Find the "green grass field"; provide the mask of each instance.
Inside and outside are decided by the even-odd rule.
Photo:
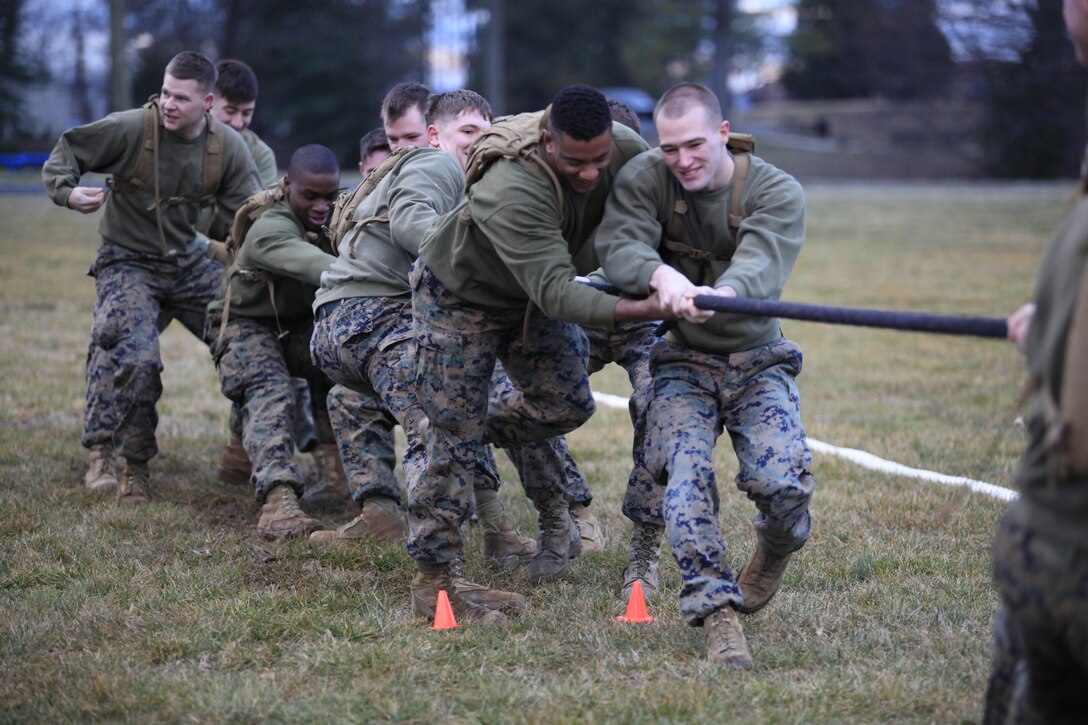
[[[226,437],[227,410],[207,350],[178,327],[165,333],[159,457],[151,464],[159,499],[138,509],[123,509],[81,487],[86,455],[80,445],[84,361],[95,287],[85,272],[96,249],[95,220],[55,207],[42,195],[0,195],[0,330],[0,662],[7,685],[0,701],[0,722],[136,721],[235,722],[694,722],[960,722],[980,719],[996,599],[990,581],[989,541],[1004,504],[980,494],[869,472],[834,457],[816,455],[813,537],[791,564],[782,590],[768,608],[744,621],[756,667],[752,672],[721,671],[704,663],[703,631],[684,626],[677,613],[678,570],[666,554],[662,567],[665,596],[652,604],[653,625],[619,625],[619,588],[629,527],[619,508],[629,463],[630,426],[625,412],[603,408],[570,442],[596,494],[594,507],[609,537],[608,551],[576,560],[567,580],[533,589],[522,572],[494,574],[479,565],[480,533],[469,535],[468,576],[527,594],[531,609],[506,625],[435,632],[408,611],[408,584],[414,567],[399,545],[367,544],[316,550],[304,542],[268,544],[254,534],[257,511],[250,491],[217,483],[213,467]],[[1063,207],[1069,185],[888,184],[810,186],[808,240],[783,298],[817,303],[1004,317],[1029,297],[1039,257]],[[1020,355],[1006,342],[785,322],[784,329],[806,352],[801,388],[803,412],[810,436],[922,468],[1008,485],[1024,436],[1013,420],[1023,377]],[[753,549],[752,506],[730,485],[736,466],[727,442],[717,450],[723,525],[737,568]],[[505,460],[503,498],[527,531],[535,530],[535,518]],[[623,372],[611,367],[593,378],[597,390],[626,395]]]

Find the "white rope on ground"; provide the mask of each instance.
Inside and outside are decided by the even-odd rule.
[[[985,482],[967,478],[942,474],[931,471],[909,467],[896,462],[887,460],[861,450],[835,446],[812,438],[807,438],[808,446],[814,451],[844,458],[864,468],[888,474],[908,477],[953,486],[965,486],[975,492],[982,493],[1006,501],[1011,501],[1017,498],[1017,492],[1011,489]],[[628,409],[628,398],[594,391],[593,395],[597,402],[611,408]]]

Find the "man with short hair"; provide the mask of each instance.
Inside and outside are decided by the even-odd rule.
[[[217,65],[218,77],[211,111],[213,116],[242,135],[251,151],[263,188],[269,188],[279,180],[278,165],[273,151],[250,127],[255,113],[258,91],[257,77],[251,67],[242,61],[233,59],[223,59]]]
[[[381,108],[381,117],[390,152],[407,147],[424,147],[427,143],[427,126],[426,113],[431,94],[429,88],[421,84],[404,82],[396,85],[385,96]]]
[[[320,527],[320,522],[303,514],[298,505],[304,481],[294,459],[292,430],[295,402],[293,378],[305,378],[314,392],[314,416],[320,444],[336,449],[325,403],[331,382],[310,361],[309,341],[313,325],[311,306],[320,276],[334,260],[332,245],[323,232],[340,189],[339,163],[331,150],[321,145],[301,146],[292,156],[287,174],[283,180],[284,198],[261,213],[249,228],[228,271],[219,297],[209,305],[209,338],[219,333],[212,350],[223,394],[243,410],[243,443],[253,466],[252,478],[261,512],[257,532],[270,539],[307,534]]]
[[[239,60],[223,59],[217,65],[218,78],[211,112],[213,116],[242,135],[254,159],[263,188],[270,188],[279,181],[279,171],[274,152],[250,127],[255,115],[258,87],[256,74],[249,65]],[[312,452],[317,471],[317,480],[307,488],[303,502],[315,508],[344,504],[347,494],[347,487],[335,447],[320,445],[311,412],[313,407],[309,387],[304,380],[295,379],[296,398],[294,428],[294,438],[297,450]],[[217,477],[226,483],[250,484],[252,466],[243,446],[241,410],[232,405],[229,422],[231,439],[217,463]],[[210,241],[213,252],[224,245],[220,242]],[[223,247],[220,260],[230,264]],[[217,237],[224,236],[222,230],[218,230]]]
[[[625,142],[638,138],[622,125],[613,126],[606,101],[596,88],[573,86],[560,90],[531,140],[531,157],[495,159],[470,186],[463,202],[433,226],[420,245],[420,262],[413,274],[413,305],[418,356],[416,377],[417,397],[429,422],[426,438],[426,474],[409,494],[410,532],[408,548],[419,569],[411,587],[414,602],[442,589],[449,590],[464,552],[460,527],[471,506],[473,469],[481,441],[505,447],[546,440],[573,430],[587,420],[595,409],[587,373],[588,344],[575,323],[612,327],[618,321],[669,318],[656,295],[640,300],[616,298],[578,282],[571,251],[585,243],[600,217],[615,172],[609,167],[614,153],[625,158]],[[533,501],[541,516],[539,549],[565,560],[570,547],[570,522],[562,490]],[[499,360],[510,383],[505,389],[493,389],[490,379]],[[450,601],[461,599],[453,590]]]
[[[383,128],[379,127],[371,130],[361,137],[359,146],[360,150],[359,170],[364,178],[368,175],[389,156],[391,152],[388,139]]]
[[[118,501],[139,503],[151,492],[148,462],[157,452],[155,433],[158,418],[155,405],[162,392],[158,324],[175,316],[195,335],[203,336],[205,310],[220,281],[222,266],[210,259],[195,227],[202,208],[214,207],[220,223],[226,226],[241,203],[260,188],[255,167],[243,140],[209,114],[217,70],[207,58],[190,50],[177,54],[167,65],[156,106],[114,113],[98,121],[65,131],[42,170],[45,186],[54,202],[86,214],[104,208],[98,227],[103,240],[89,274],[96,278],[96,300],[92,336],[94,345],[108,352],[113,369],[111,399],[118,418],[99,450],[112,458],[114,447],[126,461],[117,494]],[[101,188],[78,186],[82,175],[89,172],[112,174],[110,195]],[[146,127],[152,129],[152,147],[145,148]],[[148,125],[149,113],[158,114]]]
[[[713,93],[698,84],[681,84],[665,93],[653,114],[661,145],[630,162],[618,175],[595,241],[605,275],[620,288],[635,295],[654,291],[684,316],[649,352],[654,385],[647,415],[648,469],[659,485],[646,493],[645,510],[663,509],[665,534],[683,578],[680,613],[693,626],[707,625],[708,659],[728,667],[748,668],[753,665],[736,612],[753,612],[764,606],[777,590],[790,556],[806,542],[810,528],[809,502],[816,482],[809,471],[811,458],[801,420],[795,379],[803,363],[800,348],[782,335],[778,319],[718,314],[698,325],[694,296],[702,294],[778,299],[804,238],[804,198],[800,185],[789,175],[751,155],[744,158],[747,174],[735,174],[739,163],[727,149],[730,128]],[[757,550],[737,578],[730,569],[718,521],[718,496],[712,460],[713,447],[723,428],[730,434],[739,463],[736,485],[756,504]],[[671,221],[678,212],[687,216],[677,239]],[[739,221],[729,215],[737,193],[741,212]]]
[[[378,395],[405,431],[408,443],[403,465],[410,490],[422,472],[422,447],[417,430],[424,419],[415,397],[410,288],[407,276],[423,233],[436,218],[450,210],[462,196],[464,159],[468,147],[490,122],[491,110],[485,99],[470,91],[462,90],[433,96],[428,108],[428,147],[402,155],[355,212],[355,219],[363,221],[341,241],[340,257],[326,275],[314,305],[318,319],[312,344],[314,357],[335,381],[367,395]],[[396,480],[391,477],[384,488],[369,480],[354,493],[364,512],[334,533],[315,533],[314,540],[365,538],[403,538],[407,529]],[[479,461],[477,492],[485,552],[498,547],[527,547],[525,555],[533,553],[532,541],[519,536],[493,490],[499,484],[487,458]],[[469,584],[459,579],[457,585],[464,590]]]

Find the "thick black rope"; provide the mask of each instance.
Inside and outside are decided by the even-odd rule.
[[[849,308],[749,298],[737,298],[714,295],[699,295],[694,298],[695,306],[701,309],[744,315],[794,319],[835,324],[1004,339],[1008,336],[1006,319],[855,308]],[[621,290],[612,285],[590,282],[590,286],[610,294],[622,294]]]

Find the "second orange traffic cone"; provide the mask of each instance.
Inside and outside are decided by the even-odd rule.
[[[452,629],[458,627],[446,590],[439,590],[436,605],[435,615],[432,629],[437,630]]]
[[[654,620],[648,613],[643,592],[641,581],[635,580],[632,587],[625,615],[617,616],[617,621],[628,623],[648,623]]]

